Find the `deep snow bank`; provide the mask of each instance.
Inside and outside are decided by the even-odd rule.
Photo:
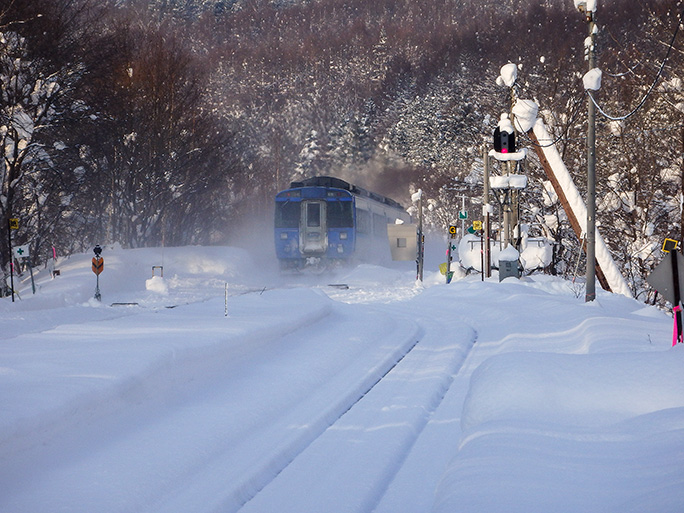
[[[458,452],[446,471],[437,493],[433,512],[473,511],[537,513],[558,512],[679,512],[684,502],[684,382],[680,379],[684,368],[684,347],[680,345],[667,351],[608,354],[562,354],[515,352],[490,357],[473,372],[461,419],[463,434]],[[625,340],[625,349],[636,347]]]
[[[82,422],[92,422],[131,408],[145,408],[181,392],[216,375],[224,374],[241,355],[294,330],[317,321],[329,313],[331,302],[324,296],[308,289],[270,291],[244,298],[238,304],[229,303],[230,317],[224,317],[224,302],[217,300],[189,305],[181,309],[153,310],[147,313],[134,306],[137,315],[122,320],[120,316],[110,320],[61,325],[36,334],[19,335],[1,345],[0,387],[4,391],[1,403],[3,414],[0,418],[0,460],[18,451],[37,446]],[[283,304],[296,305],[296,309],[288,310],[279,307]]]
[[[573,355],[541,353],[509,353],[490,358],[473,373],[470,388],[463,408],[462,427],[466,437],[475,436],[489,422],[512,422],[524,420],[540,425],[557,424],[569,427],[595,427],[609,425],[638,416],[672,408],[684,408],[684,382],[680,378],[684,365],[684,346],[671,351],[652,353],[598,354]]]

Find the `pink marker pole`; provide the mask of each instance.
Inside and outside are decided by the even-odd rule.
[[[681,311],[682,307],[678,305],[673,308],[674,318],[673,337],[673,341],[672,345],[673,347],[679,342],[681,342],[677,327],[677,313]]]

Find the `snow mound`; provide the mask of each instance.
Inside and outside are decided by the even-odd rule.
[[[154,292],[161,294],[168,294],[168,286],[162,277],[158,276],[154,276],[145,282],[146,286],[146,290]]]
[[[560,424],[567,426],[592,427],[609,425],[635,417],[670,408],[684,408],[684,382],[678,378],[684,365],[684,347],[676,351],[641,354],[598,354],[576,355],[536,353],[511,353],[493,357],[480,366],[473,374],[469,391],[464,405],[462,426],[465,433],[476,432],[489,422],[530,421],[539,425]]]

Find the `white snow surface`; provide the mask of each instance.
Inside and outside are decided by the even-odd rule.
[[[90,255],[76,255],[56,263],[61,275],[51,280],[46,270],[35,269],[37,292],[32,295],[28,275],[17,278],[18,299],[0,298],[0,511],[7,513],[66,512],[258,512],[450,513],[455,512],[682,512],[684,497],[684,346],[671,347],[672,318],[625,296],[598,291],[597,301],[585,304],[566,280],[543,275],[482,281],[479,274],[446,283],[436,269],[426,269],[424,283],[415,282],[415,268],[363,266],[319,275],[281,275],[262,266],[256,267],[247,252],[226,246],[125,250],[106,247],[104,251],[105,267],[99,281],[103,302],[94,301],[95,276],[90,269]],[[165,277],[154,276],[152,266],[162,265]]]
[[[583,85],[585,90],[595,91],[600,90],[601,86],[602,76],[602,71],[598,68],[593,68],[586,73],[583,77]]]
[[[527,175],[511,174],[506,175],[498,176],[494,175],[489,177],[489,181],[491,189],[523,189],[527,187]]]
[[[509,113],[503,113],[500,115],[500,119],[498,123],[498,127],[502,133],[514,134],[515,132],[514,128],[509,116]]]
[[[597,8],[598,0],[574,0],[574,4],[576,8],[588,12],[596,12]]]
[[[513,87],[517,79],[517,73],[518,69],[516,65],[512,63],[508,63],[501,68],[499,77],[497,79],[497,83],[503,86],[509,87]]]
[[[552,259],[552,247],[547,238],[529,237],[525,235],[521,241],[521,250],[520,254],[512,245],[502,250],[503,243],[498,240],[490,241],[491,264],[497,268],[500,261],[519,261],[525,271],[532,271],[549,266]],[[464,270],[473,270],[481,273],[484,257],[484,243],[480,236],[472,234],[467,234],[459,241],[458,250],[458,256],[459,262]]]
[[[526,133],[533,128],[537,118],[539,108],[537,103],[531,100],[521,99],[516,99],[515,103],[512,109],[516,126],[519,131]]]
[[[499,252],[498,259],[500,261],[504,261],[513,262],[517,261],[519,257],[519,252],[511,245],[509,245]]]
[[[502,162],[507,161],[519,161],[525,159],[527,155],[527,148],[522,148],[521,150],[514,152],[503,153],[495,151],[493,149],[489,151],[489,156],[490,156]]]

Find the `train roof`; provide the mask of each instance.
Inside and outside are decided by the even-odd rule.
[[[395,200],[367,190],[335,177],[323,176],[316,176],[300,181],[291,182],[290,188],[315,187],[326,187],[346,190],[357,195],[367,197],[390,206],[404,210],[403,206]]]

